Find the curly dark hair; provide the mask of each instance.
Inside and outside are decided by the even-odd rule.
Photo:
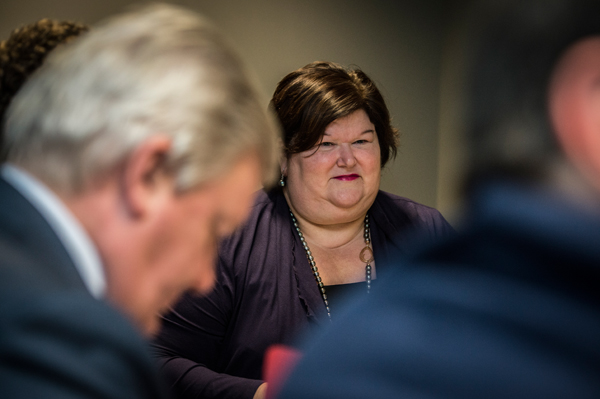
[[[0,42],[0,123],[4,121],[4,115],[13,97],[33,72],[40,67],[49,53],[56,47],[71,40],[89,29],[86,25],[67,21],[58,21],[47,19],[43,19],[33,23],[19,28],[13,31],[8,39]]]

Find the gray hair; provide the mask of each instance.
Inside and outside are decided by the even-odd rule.
[[[270,184],[276,175],[279,152],[279,130],[265,104],[263,105],[241,62],[222,37],[210,23],[191,11],[168,5],[152,5],[111,19],[62,49],[57,50],[19,92],[8,111],[6,123],[7,160],[29,171],[55,190],[70,192],[80,191],[96,178],[118,167],[141,142],[156,134],[164,134],[172,137],[173,145],[165,161],[167,169],[173,172],[178,190],[186,190],[222,175],[240,155],[255,151],[261,160],[264,184]]]

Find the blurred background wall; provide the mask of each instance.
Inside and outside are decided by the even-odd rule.
[[[422,0],[181,0],[168,2],[182,5],[204,14],[215,22],[238,50],[249,67],[253,70],[264,93],[266,106],[277,82],[287,73],[315,60],[326,60],[360,67],[377,83],[386,100],[396,126],[401,132],[401,144],[397,158],[383,172],[382,189],[398,194],[437,208],[452,222],[455,218],[459,202],[458,193],[464,158],[460,126],[461,105],[460,53],[460,12],[463,1]],[[117,0],[0,0],[0,38],[5,39],[14,28],[43,18],[66,19],[91,24],[143,1]]]

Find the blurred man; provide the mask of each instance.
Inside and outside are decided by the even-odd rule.
[[[423,252],[402,270],[381,282],[387,287],[373,292],[368,300],[352,309],[346,318],[335,323],[318,344],[311,348],[280,397],[286,398],[600,398],[600,152],[600,2],[569,0],[525,1],[478,2],[470,37],[477,39],[471,78],[470,141],[473,158],[467,219],[459,236]]]
[[[1,168],[0,189],[0,397],[79,398],[85,397],[120,398],[161,397],[161,391],[139,330],[149,334],[157,329],[157,316],[187,288],[207,292],[214,284],[216,240],[228,234],[246,218],[258,185],[272,182],[277,160],[277,132],[239,61],[212,26],[192,12],[160,4],[114,18],[78,40],[54,52],[14,98],[5,118],[7,164]]]

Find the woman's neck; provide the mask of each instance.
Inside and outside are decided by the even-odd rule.
[[[365,281],[365,264],[360,258],[360,252],[366,246],[364,236],[366,211],[358,216],[355,215],[348,220],[337,223],[324,224],[315,222],[305,215],[295,210],[286,197],[289,206],[316,262],[320,276],[325,285],[333,285]],[[372,277],[376,279],[374,264],[373,269]]]
[[[295,214],[300,229],[309,243],[315,244],[324,249],[332,250],[341,249],[358,239],[362,241],[364,226],[364,214],[361,218],[343,223],[328,225],[323,225],[312,222],[308,219]]]
[[[286,196],[288,206],[294,215],[301,231],[305,238],[310,242],[315,244],[324,249],[340,249],[355,241],[359,238],[362,242],[364,227],[364,220],[367,212],[362,213],[357,216],[353,215],[350,220],[343,220],[337,223],[330,223],[324,224],[312,220],[310,216],[296,210]]]

